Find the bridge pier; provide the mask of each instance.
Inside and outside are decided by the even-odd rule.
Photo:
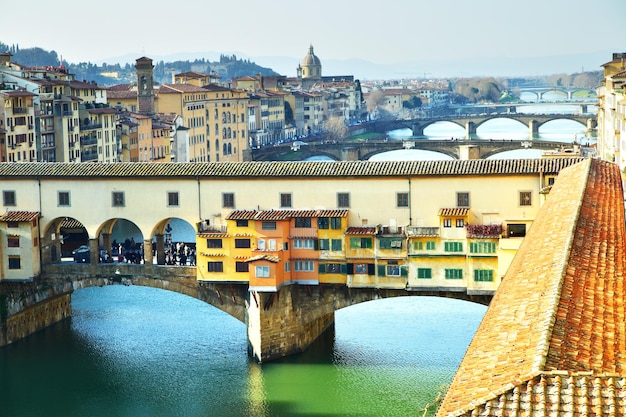
[[[530,120],[528,125],[529,127],[529,137],[531,140],[538,135],[540,123],[534,120]]]
[[[352,148],[342,149],[342,160],[347,161],[359,161],[361,158],[361,154],[360,149],[359,147],[356,147]]]
[[[422,125],[421,124],[413,123],[411,127],[412,134],[413,136],[417,136],[419,137],[424,136],[424,129]]]
[[[465,123],[466,131],[466,135],[465,139],[471,139],[472,135],[476,135],[476,125],[474,122],[470,121],[469,121]]]
[[[312,290],[308,287],[291,285],[282,288],[276,293],[268,293],[250,292],[250,299],[246,314],[246,322],[248,330],[248,352],[250,356],[260,363],[302,352],[315,340],[334,324],[334,304],[320,295],[319,289]]]

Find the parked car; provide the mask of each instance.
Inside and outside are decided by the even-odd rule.
[[[74,258],[74,262],[79,263],[90,263],[90,254],[89,247],[85,245],[83,245],[73,251],[72,252]]]
[[[89,251],[89,246],[87,245],[82,245],[72,251],[72,255],[74,255],[78,252],[87,251]]]

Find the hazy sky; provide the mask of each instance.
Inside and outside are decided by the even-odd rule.
[[[35,46],[55,51],[67,61],[75,63],[86,61],[99,63],[130,54],[135,56],[162,57],[176,53],[219,52],[245,57],[281,56],[294,58],[294,68],[312,43],[321,61],[356,58],[380,64],[425,60],[484,58],[538,57],[607,51],[626,52],[626,0],[428,0],[320,0],[309,2],[290,0],[210,0],[144,1],[138,0],[70,1],[28,0],[4,4],[0,28],[0,41],[26,48]],[[597,66],[610,60],[610,55]]]

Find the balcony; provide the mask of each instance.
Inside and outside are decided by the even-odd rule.
[[[426,227],[408,226],[406,229],[407,235],[410,237],[437,237],[440,235],[440,231],[439,227]]]
[[[98,160],[98,153],[94,151],[92,152],[81,152],[81,162],[85,162],[96,161]]]
[[[82,122],[79,127],[80,131],[83,131],[100,129],[102,128],[102,124],[100,123],[96,123],[90,124],[92,123],[88,123],[84,124]]]
[[[80,139],[80,143],[81,147],[93,146],[97,145],[97,141],[98,142],[96,137],[86,136],[88,137],[85,137]]]
[[[503,228],[501,224],[484,225],[466,224],[467,236],[469,238],[500,238],[503,232]]]
[[[28,108],[20,107],[13,107],[13,114],[28,114]]]

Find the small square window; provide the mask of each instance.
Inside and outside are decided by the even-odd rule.
[[[449,218],[444,218],[443,223],[443,227],[447,228],[452,227],[452,220]]]
[[[112,192],[112,206],[115,207],[124,207],[125,203],[124,192],[120,191],[116,191]]]
[[[167,192],[167,203],[168,207],[178,207],[179,205],[179,193],[177,192]]]
[[[16,196],[15,191],[5,191],[7,190],[3,191],[3,205],[6,206],[15,206],[16,204]]]
[[[340,208],[349,208],[350,206],[350,197],[349,193],[339,192],[341,193],[337,193],[337,207]]]
[[[283,208],[291,208],[292,206],[292,195],[289,193],[281,193],[280,196],[280,207]]]
[[[256,266],[255,269],[255,276],[258,278],[268,278],[270,275],[270,270],[269,266]]]
[[[234,198],[234,193],[223,193],[222,196],[222,200],[223,200],[222,204],[223,208],[233,208],[235,207]]]
[[[262,224],[262,230],[276,230],[276,222],[274,221],[263,221]]]
[[[21,258],[18,256],[9,256],[8,260],[9,262],[9,269],[21,269]]]
[[[69,207],[70,205],[70,192],[68,191],[59,191],[58,194],[58,206],[62,207]]]
[[[223,263],[218,261],[216,262],[210,261],[209,263],[208,261],[207,268],[208,272],[223,272]]]
[[[469,193],[467,192],[457,192],[457,207],[468,207],[470,206],[469,197]]]
[[[311,218],[301,218],[297,217],[299,218],[295,218],[295,227],[298,228],[311,228]]]
[[[463,228],[465,226],[464,221],[464,219],[456,219],[456,227],[459,228]]]
[[[531,206],[532,204],[532,193],[528,191],[523,191],[519,193],[519,202],[520,206]]]
[[[235,261],[237,262],[235,264],[236,268],[236,272],[249,272],[249,264],[246,262]]]
[[[12,248],[19,248],[20,244],[20,237],[18,236],[8,236],[7,239],[7,247]]]
[[[409,200],[408,193],[404,192],[401,192],[396,194],[397,199],[396,203],[397,207],[409,207]]]

